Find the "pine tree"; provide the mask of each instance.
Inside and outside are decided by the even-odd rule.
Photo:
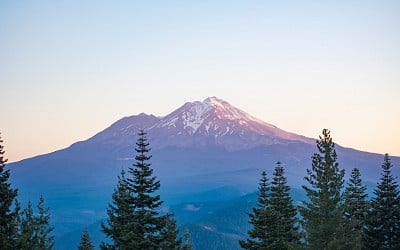
[[[270,207],[276,216],[272,223],[270,225],[270,234],[266,236],[269,238],[268,242],[271,242],[270,249],[298,249],[300,245],[301,234],[299,232],[299,225],[297,217],[297,211],[290,196],[290,188],[287,184],[286,178],[284,175],[284,169],[280,162],[278,162],[274,171],[274,177],[271,184]]]
[[[4,150],[3,141],[0,135],[0,246],[4,249],[14,249],[16,244],[17,233],[18,227],[17,220],[18,222],[19,213],[18,206],[13,206],[13,202],[16,202],[17,193],[17,189],[12,189],[10,182],[9,184],[10,171],[5,169],[5,163],[8,161],[3,156],[5,152]]]
[[[178,237],[178,231],[175,219],[173,217],[170,213],[165,218],[165,226],[162,232],[161,231],[161,236],[163,239],[161,249],[166,250],[178,250],[180,249],[182,244],[182,240]]]
[[[138,249],[158,249],[163,240],[160,234],[165,222],[165,216],[160,215],[157,210],[162,204],[160,197],[161,196],[154,193],[160,189],[160,183],[154,175],[153,177],[153,170],[149,161],[152,156],[147,154],[150,150],[145,131],[141,130],[138,135],[139,136],[136,149],[137,154],[135,158],[136,162],[128,171],[132,176],[134,178],[128,180],[129,187],[133,195],[132,199],[134,210],[135,223],[134,227],[135,233],[135,241],[137,244]]]
[[[303,206],[299,208],[303,219],[303,227],[306,232],[307,247],[311,249],[342,249],[344,238],[344,228],[342,215],[343,213],[341,206],[341,191],[343,184],[344,170],[339,170],[339,165],[337,161],[337,156],[334,144],[330,135],[330,131],[325,128],[317,141],[317,146],[319,153],[315,153],[312,157],[312,168],[307,170],[307,175],[305,179],[310,186],[303,186],[310,201],[303,201]]]
[[[261,175],[258,191],[258,202],[257,207],[253,209],[252,213],[248,214],[250,219],[249,223],[252,224],[253,228],[247,232],[249,237],[245,240],[240,240],[239,242],[240,246],[244,249],[267,249],[271,243],[267,241],[267,236],[270,230],[269,226],[275,218],[273,211],[269,210],[270,206],[269,203],[270,197],[269,193],[270,189],[266,172],[264,170]]]
[[[78,250],[94,250],[94,248],[89,232],[87,226],[83,231],[81,238],[80,243],[78,247]]]
[[[50,235],[54,228],[50,225],[50,215],[49,211],[50,209],[44,205],[44,199],[41,195],[39,201],[38,206],[37,227],[37,231],[38,243],[39,249],[52,249],[54,245],[54,236]]]
[[[109,237],[112,241],[111,245],[103,242],[101,248],[104,249],[129,249],[133,235],[133,209],[131,205],[132,201],[131,195],[127,181],[125,177],[125,172],[121,170],[121,174],[118,178],[118,183],[117,187],[114,191],[112,198],[113,203],[108,205],[107,212],[108,217],[107,221],[107,225],[102,222],[102,230],[108,238]]]
[[[36,224],[36,218],[35,218],[31,202],[29,201],[26,208],[22,211],[21,215],[21,219],[19,232],[18,241],[18,249],[26,250],[31,249],[35,249],[36,245],[37,245],[36,240],[35,230]]]
[[[364,233],[365,233],[364,243],[365,249],[400,249],[400,199],[397,181],[391,172],[392,167],[393,167],[388,154],[385,154],[382,166],[382,177],[374,192],[375,197],[371,201],[371,207],[367,217]]]
[[[184,239],[185,239],[184,243],[182,247],[182,250],[193,250],[193,247],[191,243],[190,242],[190,234],[188,229],[185,230]]]
[[[354,168],[351,173],[349,181],[344,193],[344,208],[345,227],[346,231],[345,235],[347,238],[345,245],[348,249],[362,249],[362,242],[363,230],[368,210],[368,204],[366,190],[366,186],[362,183],[361,174],[358,168]]]
[[[21,218],[18,241],[18,249],[26,250],[37,249],[44,250],[53,249],[54,243],[54,237],[50,235],[53,229],[49,224],[50,217],[49,208],[45,208],[44,203],[44,199],[42,195],[37,206],[38,212],[36,216],[29,201],[27,207],[22,211]]]
[[[166,229],[169,215],[161,215],[159,209],[162,204],[160,196],[156,194],[160,187],[160,183],[153,174],[153,170],[149,161],[151,157],[148,153],[150,151],[145,132],[143,130],[139,132],[135,150],[137,154],[135,158],[136,162],[129,168],[128,173],[132,178],[125,178],[123,174],[119,179],[118,186],[113,195],[113,204],[110,204],[107,210],[108,217],[107,224],[102,225],[103,232],[114,241],[110,244],[102,243],[101,249],[160,249],[166,241],[164,232],[169,231]]]

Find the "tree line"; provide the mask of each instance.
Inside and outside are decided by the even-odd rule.
[[[278,161],[275,167],[272,180],[270,182],[266,172],[262,171],[258,189],[257,206],[248,214],[251,227],[247,234],[247,238],[238,242],[243,249],[382,249],[400,249],[400,196],[397,182],[391,171],[393,166],[387,153],[383,159],[381,179],[374,191],[374,197],[369,200],[358,168],[353,169],[346,186],[344,180],[344,170],[339,168],[335,146],[328,130],[324,129],[317,143],[318,153],[313,154],[311,169],[307,169],[305,179],[308,185],[302,185],[308,199],[298,206],[294,205],[290,193],[291,189],[287,182],[283,165]],[[157,192],[160,188],[160,182],[154,174],[150,163],[151,155],[146,133],[142,130],[137,135],[135,163],[126,171],[121,171],[117,185],[112,195],[112,200],[107,209],[107,219],[101,226],[106,238],[100,245],[100,249],[150,249],[192,250],[189,233],[186,229],[183,240],[179,235],[176,222],[173,214],[160,212],[163,202]],[[50,235],[53,229],[49,224],[50,215],[49,209],[44,206],[44,198],[40,197],[35,214],[30,201],[25,209],[21,210],[17,197],[18,189],[12,189],[8,181],[10,172],[4,168],[7,161],[4,157],[3,142],[0,138],[0,249],[52,249],[54,245],[54,237]],[[82,234],[78,250],[91,250],[95,248],[86,227]]]
[[[307,173],[305,179],[308,184],[302,186],[306,193],[308,200],[302,202],[301,206],[295,206],[290,196],[290,188],[287,184],[284,174],[284,169],[278,161],[276,166],[271,184],[268,180],[266,172],[262,172],[259,186],[257,207],[249,214],[251,228],[248,232],[247,239],[238,241],[243,249],[310,249],[316,250],[329,249],[400,249],[400,199],[398,185],[395,178],[391,172],[393,166],[387,153],[385,154],[382,165],[382,174],[379,182],[374,191],[374,197],[369,201],[366,192],[366,187],[362,181],[360,172],[358,168],[353,168],[348,182],[344,189],[344,170],[339,168],[335,146],[328,130],[324,129],[317,143],[318,153],[313,154],[311,169],[307,169]]]
[[[53,229],[49,224],[50,217],[49,208],[45,206],[43,196],[40,196],[36,211],[35,212],[30,201],[28,202],[27,207],[23,209],[17,199],[18,191],[19,190],[11,188],[11,185],[8,180],[10,176],[10,170],[4,168],[7,160],[4,156],[4,146],[2,145],[3,141],[0,136],[0,249],[9,250],[21,249],[24,250],[43,250],[52,249],[54,245],[54,237],[50,235]]]
[[[160,209],[163,202],[157,192],[160,187],[160,182],[153,174],[153,170],[149,161],[152,156],[148,154],[150,148],[144,131],[139,131],[135,149],[137,153],[135,158],[136,162],[129,168],[127,174],[123,170],[118,178],[118,183],[112,196],[112,200],[107,209],[108,220],[102,224],[102,230],[108,239],[101,243],[100,249],[140,250],[144,249],[153,250],[159,249],[174,250],[191,250],[189,231],[185,231],[184,238],[179,237],[176,222],[172,213],[162,214]],[[3,142],[0,136],[0,250],[11,250],[19,249],[28,250],[45,250],[54,248],[54,237],[50,235],[53,229],[49,223],[50,216],[49,209],[44,206],[44,197],[40,197],[36,214],[33,210],[30,201],[25,209],[21,211],[20,205],[17,199],[18,190],[12,188],[8,180],[10,176],[10,170],[5,168],[6,159],[4,157]],[[93,250],[94,246],[87,228],[84,228],[78,248],[80,250]]]

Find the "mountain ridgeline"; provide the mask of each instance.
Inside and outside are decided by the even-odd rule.
[[[142,113],[138,115],[123,118],[87,140],[75,143],[68,148],[6,165],[12,170],[11,181],[19,190],[19,197],[24,203],[31,197],[45,196],[52,213],[52,221],[55,228],[56,244],[57,249],[68,249],[69,245],[77,246],[83,229],[87,226],[96,245],[105,237],[100,232],[100,223],[105,217],[105,211],[121,170],[125,170],[133,164],[135,154],[134,150],[138,131],[142,129],[147,133],[153,156],[151,160],[154,173],[161,182],[160,193],[165,202],[161,210],[175,212],[178,225],[190,229],[192,241],[206,238],[215,243],[216,249],[232,249],[239,248],[237,241],[244,237],[249,226],[246,214],[255,203],[255,193],[262,170],[272,173],[275,162],[280,161],[284,167],[288,183],[292,188],[291,194],[295,202],[303,199],[305,194],[301,190],[306,172],[311,165],[311,157],[315,151],[315,139],[284,131],[275,126],[262,121],[218,98],[212,97],[203,101],[189,102],[166,116],[158,117]],[[345,180],[349,177],[352,168],[357,167],[360,171],[370,194],[379,179],[382,155],[364,152],[336,145],[339,165],[345,170]],[[400,157],[391,157],[394,166],[400,166]],[[193,242],[197,249],[204,249],[204,242]],[[396,177],[400,172],[398,168],[393,168],[393,173]]]

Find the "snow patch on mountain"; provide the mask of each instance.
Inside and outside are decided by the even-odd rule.
[[[277,127],[273,125],[267,123],[231,105],[227,102],[221,99],[214,97],[210,97],[205,99],[203,103],[213,106],[218,119],[223,120],[228,120],[235,121],[244,126],[248,126],[252,123],[254,128],[254,125],[264,127],[268,127],[272,129],[276,129]]]
[[[183,114],[182,118],[183,120],[184,128],[188,127],[192,128],[192,134],[194,134],[197,130],[203,123],[206,118],[207,118],[207,114],[212,107],[209,105],[205,103],[199,102],[194,102]]]

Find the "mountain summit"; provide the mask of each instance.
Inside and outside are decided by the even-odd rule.
[[[141,114],[134,116],[124,118],[118,121],[109,128],[97,135],[92,139],[96,140],[107,141],[111,143],[124,144],[134,136],[139,129],[145,129],[149,134],[151,144],[156,148],[161,148],[169,146],[176,146],[180,147],[213,145],[222,147],[231,151],[251,148],[262,145],[285,144],[296,142],[309,143],[314,143],[314,140],[298,135],[281,130],[275,126],[262,121],[245,112],[223,100],[216,97],[209,97],[202,102],[198,101],[190,102],[186,103],[182,106],[168,115],[161,117],[156,117],[152,115]]]

